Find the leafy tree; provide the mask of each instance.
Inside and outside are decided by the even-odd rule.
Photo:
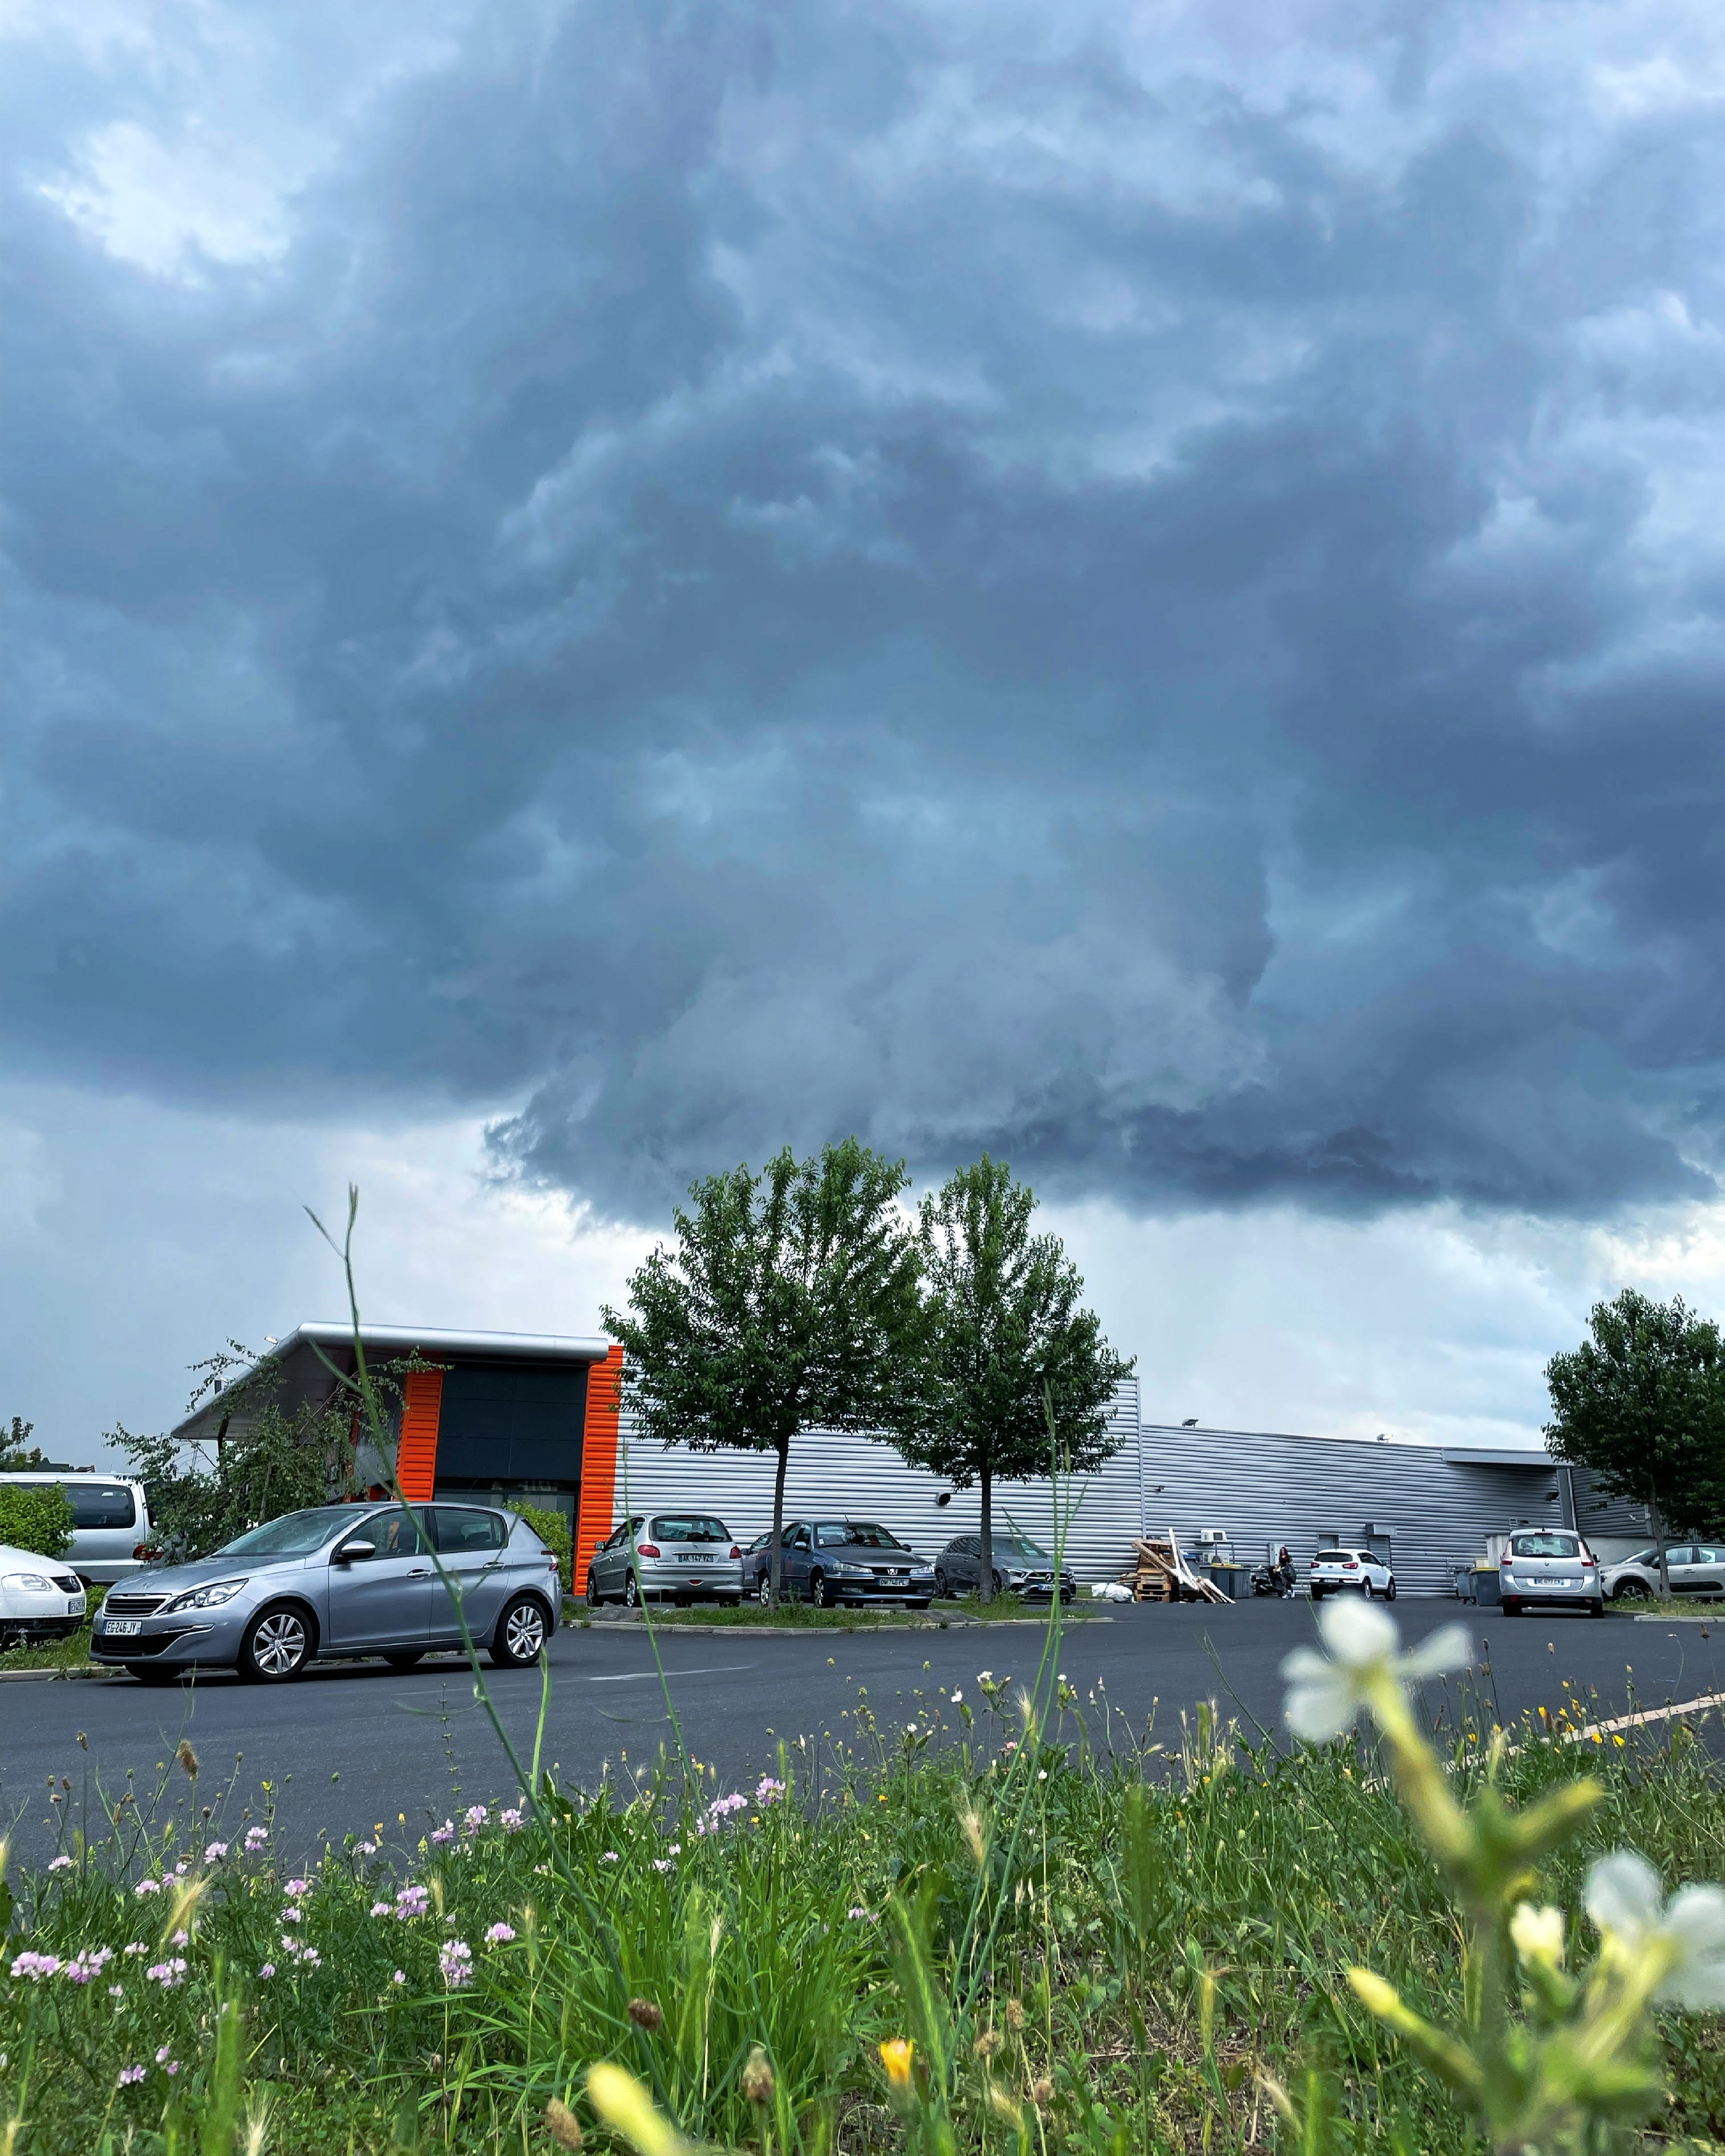
[[[7,1426],[0,1427],[0,1472],[16,1472],[50,1465],[39,1447],[32,1446],[29,1442],[34,1426],[33,1422],[14,1414]]]
[[[1098,1467],[1119,1448],[1108,1427],[1108,1409],[1117,1385],[1135,1367],[1109,1348],[1095,1314],[1081,1306],[1083,1281],[1056,1236],[1030,1232],[1035,1196],[1006,1166],[987,1158],[956,1172],[938,1194],[923,1199],[918,1238],[927,1289],[929,1341],[920,1393],[901,1397],[893,1422],[893,1441],[906,1458],[932,1469],[960,1488],[981,1486],[982,1582],[986,1594],[993,1569],[993,1498],[995,1482],[1032,1478],[1050,1471],[1050,1409],[1066,1465],[1085,1471]]]
[[[604,1309],[603,1323],[624,1348],[624,1393],[642,1430],[668,1445],[769,1450],[776,1455],[769,1594],[778,1602],[784,1483],[793,1438],[807,1428],[865,1432],[885,1425],[898,1394],[914,1383],[923,1327],[916,1241],[896,1201],[908,1179],[902,1163],[891,1163],[850,1137],[802,1162],[786,1147],[757,1176],[745,1165],[691,1185],[691,1208],[675,1214],[675,1250],[658,1246],[629,1280],[630,1314]]]
[[[1614,1301],[1594,1305],[1589,1320],[1591,1339],[1551,1358],[1546,1370],[1554,1419],[1544,1427],[1548,1448],[1556,1459],[1589,1469],[1609,1493],[1647,1504],[1656,1544],[1661,1593],[1671,1591],[1665,1548],[1667,1532],[1707,1527],[1725,1515],[1725,1345],[1715,1322],[1698,1317],[1678,1298],[1661,1305],[1627,1287]]]
[[[167,1435],[139,1435],[117,1426],[108,1440],[127,1455],[132,1473],[146,1485],[155,1540],[172,1557],[187,1558],[205,1554],[267,1519],[357,1494],[352,1404],[340,1389],[326,1402],[305,1401],[290,1413],[280,1402],[282,1368],[276,1355],[256,1356],[231,1340],[223,1350],[193,1368],[198,1379],[187,1412],[220,1394],[223,1410],[213,1438],[192,1449]],[[398,1398],[398,1374],[409,1364],[392,1365],[373,1376],[388,1398]]]

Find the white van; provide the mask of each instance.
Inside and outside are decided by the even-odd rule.
[[[73,1510],[73,1540],[62,1561],[88,1584],[110,1585],[138,1570],[145,1561],[151,1529],[143,1486],[139,1482],[96,1472],[48,1472],[39,1470],[0,1473],[0,1485],[34,1489],[57,1487],[64,1492]]]

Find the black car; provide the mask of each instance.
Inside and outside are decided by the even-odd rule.
[[[1056,1572],[1053,1559],[1039,1546],[1023,1535],[1008,1530],[992,1537],[993,1575],[992,1597],[1010,1593],[1026,1601],[1053,1600]],[[982,1591],[982,1540],[978,1533],[955,1537],[936,1558],[934,1568],[937,1594],[943,1597]],[[1062,1603],[1072,1601],[1078,1589],[1076,1578],[1063,1565],[1059,1570],[1059,1594]]]
[[[935,1591],[935,1575],[925,1562],[878,1522],[828,1518],[785,1522],[782,1536],[781,1594],[785,1599],[804,1599],[819,1607],[873,1601],[898,1601],[913,1608],[927,1608]],[[765,1602],[770,1592],[771,1533],[750,1544],[743,1556],[743,1591]]]

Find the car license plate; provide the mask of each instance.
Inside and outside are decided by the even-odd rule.
[[[710,1554],[698,1553],[690,1553],[685,1556],[685,1562],[697,1564],[710,1563],[715,1561]]]
[[[142,1620],[136,1619],[122,1620],[105,1620],[103,1629],[105,1636],[116,1637],[129,1637],[141,1635]]]

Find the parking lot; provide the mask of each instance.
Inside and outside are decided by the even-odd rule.
[[[387,1827],[389,1839],[409,1841],[470,1803],[511,1800],[510,1773],[459,1662],[437,1660],[403,1675],[377,1663],[332,1665],[293,1685],[266,1689],[217,1674],[177,1690],[146,1690],[124,1679],[0,1685],[0,1810],[21,1855],[47,1855],[63,1811],[77,1825],[85,1805],[167,1779],[172,1801],[184,1807],[191,1786],[171,1762],[180,1738],[189,1738],[202,1762],[195,1801],[233,1825],[244,1805],[260,1815],[270,1783],[281,1848],[296,1861],[314,1854],[320,1838]],[[803,1789],[819,1787],[834,1744],[850,1741],[860,1697],[889,1725],[914,1720],[946,1742],[961,1721],[952,1693],[977,1710],[978,1672],[1024,1681],[1035,1672],[1043,1632],[1026,1625],[850,1633],[660,1633],[671,1695],[689,1750],[729,1788],[773,1767],[781,1742],[791,1746]],[[1060,1664],[1081,1693],[1093,1737],[1123,1744],[1153,1724],[1153,1738],[1178,1746],[1181,1712],[1212,1697],[1248,1730],[1279,1731],[1281,1656],[1314,1633],[1307,1603],[1256,1601],[1230,1608],[1127,1606],[1068,1630]],[[1445,1601],[1402,1602],[1396,1611],[1409,1641],[1461,1616],[1484,1646],[1480,1677],[1502,1718],[1564,1701],[1563,1681],[1609,1712],[1660,1704],[1725,1688],[1712,1627],[1547,1615],[1510,1620]],[[560,1630],[554,1641],[544,1756],[565,1778],[590,1786],[608,1763],[614,1775],[651,1765],[673,1736],[646,1635],[638,1625]],[[531,1753],[542,1691],[536,1672],[492,1672],[489,1681],[515,1742]],[[1433,1704],[1453,1713],[1454,1694]]]

